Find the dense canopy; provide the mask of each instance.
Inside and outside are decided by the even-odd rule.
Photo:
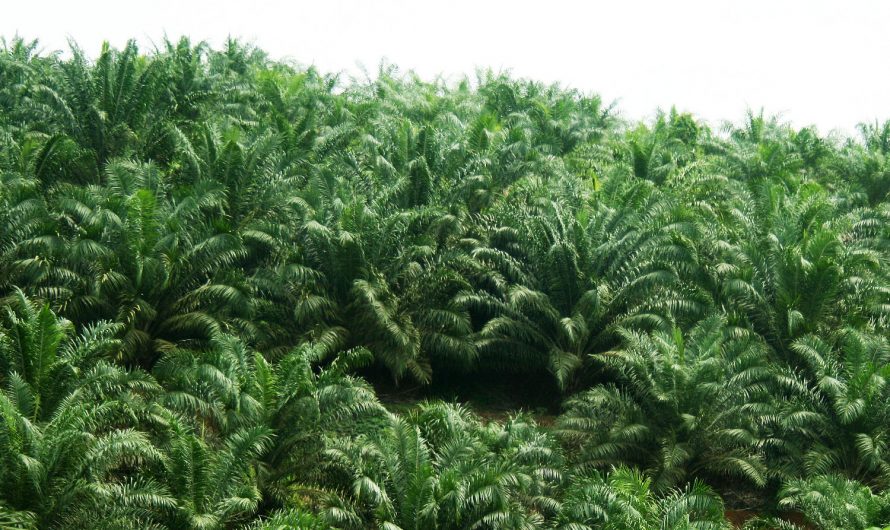
[[[15,38],[0,47],[0,528],[337,529],[565,529],[869,528],[890,524],[890,124],[863,124],[860,138],[827,137],[757,113],[717,130],[672,109],[644,123],[630,123],[597,97],[488,71],[457,83],[422,80],[385,65],[372,79],[351,80],[271,59],[254,47],[231,40],[219,51],[184,39],[141,53],[134,43],[89,58],[75,46],[66,54],[38,52],[37,43]],[[498,416],[457,401],[486,384],[510,388],[519,398],[515,413]],[[380,390],[408,392],[417,402],[393,406]],[[458,398],[441,402],[442,387]]]

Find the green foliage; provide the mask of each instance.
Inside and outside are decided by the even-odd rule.
[[[712,317],[696,325],[685,337],[676,327],[673,333],[658,332],[643,334],[624,331],[625,349],[603,355],[603,361],[617,372],[617,386],[593,388],[570,399],[558,425],[560,434],[567,443],[576,448],[576,462],[584,466],[607,467],[617,462],[641,466],[651,474],[655,489],[664,489],[684,484],[694,477],[714,481],[726,476],[746,480],[758,486],[765,485],[767,472],[761,449],[764,439],[758,428],[770,410],[768,390],[773,381],[766,361],[764,345],[736,330],[727,329],[720,318]]]
[[[890,517],[890,500],[885,496],[877,496],[867,487],[857,482],[835,475],[824,475],[808,478],[796,479],[785,483],[779,493],[779,506],[799,510],[809,522],[820,528],[838,528],[863,529],[877,525],[885,525]]]
[[[261,50],[229,39],[220,50],[184,39],[163,42],[146,55],[131,41],[118,51],[106,43],[94,59],[73,45],[69,55],[40,53],[38,44],[18,38],[0,44],[0,494],[0,528],[490,528],[725,528],[724,504],[763,512],[746,526],[791,528],[800,516],[819,528],[886,526],[890,457],[890,122],[864,124],[859,139],[827,137],[754,112],[719,132],[674,108],[643,124],[623,121],[597,96],[484,71],[474,80],[427,82],[386,65],[364,82],[270,60]],[[564,402],[555,426],[522,412],[494,422],[459,405],[426,400],[400,416],[386,411],[371,383],[429,395],[460,380],[484,385],[495,379]]]
[[[673,491],[659,500],[653,493],[650,480],[639,473],[626,468],[619,468],[605,477],[597,473],[577,477],[568,488],[557,528],[569,530],[642,528],[647,529],[721,529],[730,527],[724,518],[723,502],[716,493],[702,483],[695,482],[684,489]]]

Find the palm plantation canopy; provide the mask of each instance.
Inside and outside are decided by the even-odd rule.
[[[628,123],[596,97],[490,72],[460,83],[428,82],[383,67],[373,80],[352,81],[272,60],[255,48],[231,40],[220,51],[181,39],[144,54],[133,43],[89,59],[75,46],[69,55],[37,53],[37,44],[15,38],[0,53],[0,528],[341,529],[719,529],[746,521],[746,528],[870,528],[890,521],[890,123],[863,124],[859,139],[827,137],[756,114],[720,132],[674,110],[646,123]],[[522,411],[492,421],[464,404],[435,400],[436,388],[492,381],[550,397],[556,421]],[[411,388],[419,401],[395,414],[374,389]]]

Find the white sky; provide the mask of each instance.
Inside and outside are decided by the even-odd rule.
[[[816,124],[823,134],[835,129],[852,134],[856,123],[890,118],[890,2],[863,0],[796,0],[564,1],[467,1],[333,0],[329,1],[169,0],[0,0],[0,35],[38,38],[46,50],[63,49],[71,36],[94,57],[104,39],[119,47],[131,36],[146,44],[182,34],[217,45],[230,35],[250,40],[277,58],[285,57],[329,71],[357,72],[359,62],[373,72],[384,57],[404,70],[413,69],[427,79],[439,74],[456,79],[481,67],[510,70],[515,74],[601,94],[606,101],[617,100],[622,115],[629,118],[651,117],[656,108],[678,107],[716,124],[725,119],[739,121],[748,107],[776,114],[797,126]]]

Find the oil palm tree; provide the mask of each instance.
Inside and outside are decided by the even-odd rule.
[[[56,317],[47,306],[36,305],[19,292],[16,309],[9,305],[0,336],[4,371],[0,376],[4,389],[0,397],[0,410],[4,419],[0,440],[0,450],[3,454],[0,477],[9,487],[4,489],[3,500],[7,507],[35,522],[41,528],[75,527],[91,520],[98,527],[113,527],[116,520],[140,521],[144,513],[170,508],[174,502],[154,482],[152,468],[161,464],[165,456],[147,433],[162,427],[161,415],[152,410],[151,399],[161,390],[156,382],[142,372],[128,372],[103,361],[116,345],[113,328],[98,326],[79,336],[71,336],[70,324]],[[141,477],[129,477],[129,469],[140,468],[145,472]]]
[[[744,479],[756,486],[764,485],[768,476],[761,448],[765,438],[759,427],[771,410],[768,389],[772,380],[763,343],[739,330],[727,329],[721,318],[714,316],[700,323],[686,335],[676,328],[673,333],[657,332],[646,334],[624,331],[624,346],[619,350],[602,355],[603,362],[616,371],[617,385],[593,388],[570,399],[559,421],[559,431],[566,442],[577,449],[577,465],[603,468],[616,461],[639,466],[649,472],[656,490],[663,491],[684,483],[691,478],[714,480],[729,476]]]
[[[570,530],[635,528],[688,529],[725,529],[730,527],[724,516],[723,502],[715,492],[702,483],[698,482],[660,498],[654,494],[651,480],[637,471],[621,466],[605,476],[598,473],[576,477],[568,487],[557,522],[556,528]]]
[[[175,508],[160,518],[165,528],[190,529],[208,529],[225,528],[250,520],[258,508],[261,496],[256,480],[257,468],[260,458],[268,449],[271,443],[271,432],[267,427],[259,426],[240,429],[232,432],[219,441],[219,445],[213,446],[185,426],[174,426],[172,440],[166,450],[165,474],[171,497],[176,500]]]
[[[778,460],[789,464],[792,475],[839,474],[860,480],[864,483],[883,487],[888,481],[890,466],[885,449],[887,434],[886,426],[887,358],[890,351],[884,338],[852,330],[842,330],[831,342],[811,334],[796,340],[791,347],[801,363],[796,370],[786,370],[778,380],[778,386],[785,398],[777,416],[776,435],[785,442],[787,453]]]
[[[809,522],[819,528],[829,528],[842,527],[854,529],[875,528],[879,525],[885,525],[890,519],[890,507],[886,494],[882,496],[876,495],[867,487],[857,482],[835,475],[819,475],[810,477],[797,479],[785,483],[779,493],[779,505],[785,508],[800,510]]]

